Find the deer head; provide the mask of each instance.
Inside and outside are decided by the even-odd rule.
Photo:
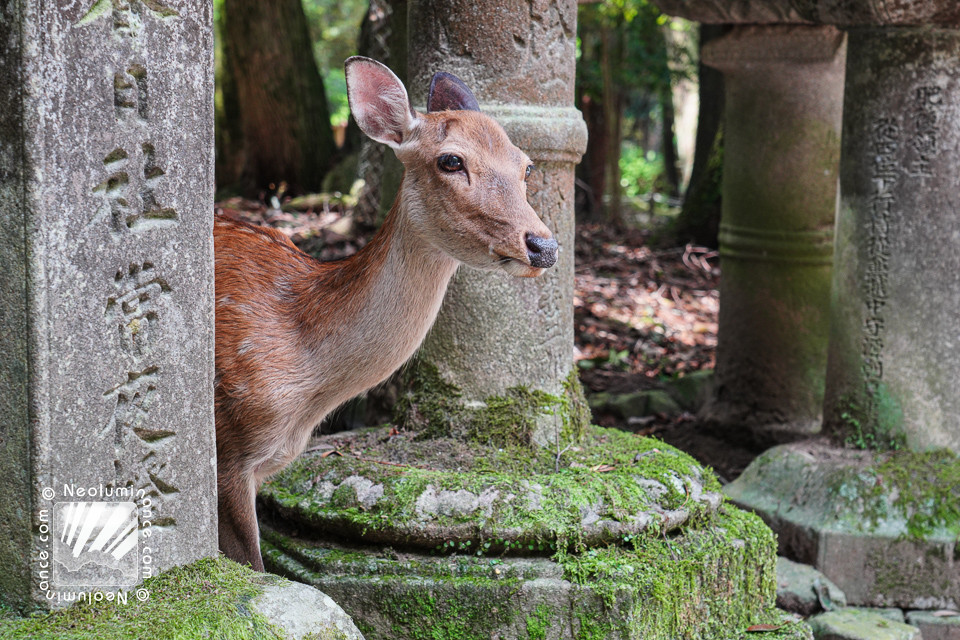
[[[501,125],[479,111],[477,99],[458,77],[442,72],[435,74],[430,85],[426,115],[413,111],[403,84],[386,66],[367,58],[357,56],[347,59],[345,66],[350,108],[359,126],[368,136],[391,147],[406,169],[399,199],[405,218],[400,224],[436,249],[458,261],[478,269],[491,270],[499,268],[514,276],[536,277],[556,262],[558,244],[526,199],[526,181],[534,167],[528,156],[511,143]]]

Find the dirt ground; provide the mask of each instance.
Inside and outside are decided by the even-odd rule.
[[[598,225],[579,225],[576,234],[575,317],[575,357],[582,381],[588,392],[624,393],[663,386],[670,379],[713,367],[715,363],[720,272],[717,251],[697,246],[657,246],[650,229],[617,230]],[[336,198],[317,197],[295,209],[289,205],[275,210],[255,201],[235,198],[218,203],[217,209],[257,224],[267,224],[286,232],[301,249],[325,261],[352,255],[366,244],[373,232],[353,226],[348,207]],[[724,482],[734,480],[758,452],[731,444],[699,423],[693,414],[685,413],[674,415],[656,415],[641,424],[625,424],[613,415],[594,415],[597,423],[659,438],[682,449],[713,468]]]

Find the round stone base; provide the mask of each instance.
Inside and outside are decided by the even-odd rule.
[[[596,639],[750,638],[749,628],[762,623],[780,627],[777,631],[764,633],[764,639],[811,638],[809,628],[773,608],[775,595],[774,561],[775,539],[756,517],[726,505],[715,514],[675,536],[638,538],[626,546],[613,545],[544,557],[519,557],[457,552],[436,553],[406,552],[387,547],[353,547],[309,540],[267,526],[263,527],[263,554],[267,569],[323,589],[349,613],[368,640],[393,639]]]
[[[590,427],[577,443],[556,448],[490,444],[453,438],[423,438],[386,427],[329,435],[316,440],[308,452],[270,480],[260,491],[260,515],[284,521],[320,540],[336,536],[351,540],[431,551],[449,548],[490,553],[549,552],[620,542],[638,536],[657,536],[677,530],[692,521],[709,517],[723,503],[718,480],[688,455],[662,442],[611,429]]]

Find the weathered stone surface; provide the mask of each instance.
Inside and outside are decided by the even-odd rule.
[[[859,611],[864,611],[882,616],[887,619],[902,623],[906,623],[906,619],[902,609],[894,607],[849,607],[849,609]]]
[[[410,42],[409,77],[414,104],[423,103],[431,74],[442,69],[461,77],[478,97],[482,110],[500,121],[513,141],[537,163],[528,183],[528,200],[554,234],[560,246],[557,264],[538,279],[515,279],[500,273],[486,273],[464,269],[454,277],[434,329],[424,344],[420,357],[437,367],[445,380],[463,391],[463,403],[480,402],[491,396],[502,396],[507,389],[521,386],[561,396],[573,365],[573,166],[585,150],[586,128],[573,103],[577,3],[573,0],[557,0],[532,9],[522,2],[472,2],[459,0],[410,4],[409,29],[419,35]],[[561,421],[554,416],[535,415],[537,426],[532,438],[539,444],[555,442]]]
[[[846,606],[846,596],[832,581],[811,566],[797,563],[781,556],[777,560],[777,606],[782,609],[808,616],[820,611]]]
[[[960,521],[950,506],[960,477],[960,459],[948,452],[921,454],[904,452],[882,455],[864,451],[837,449],[821,443],[797,443],[776,447],[759,456],[736,481],[724,487],[725,493],[742,507],[756,511],[778,534],[781,553],[818,568],[844,591],[849,604],[911,608],[955,608],[960,601],[960,572],[955,568]]]
[[[925,0],[921,2],[902,0],[654,0],[656,4],[666,13],[705,23],[738,24],[794,23],[811,22],[844,26],[871,25],[960,25],[960,9],[954,0]]]
[[[923,640],[960,640],[960,612],[953,612],[957,615],[945,615],[950,611],[911,611],[907,613],[906,620],[909,624],[920,629]]]
[[[955,389],[960,373],[960,342],[949,319],[960,313],[960,253],[955,245],[960,234],[960,217],[953,215],[960,155],[960,30],[917,28],[860,28],[850,30],[844,114],[840,212],[838,217],[830,344],[824,412],[825,428],[860,445],[884,447],[905,443],[913,448],[949,447],[960,452],[960,398]]]
[[[738,28],[704,46],[703,63],[723,71],[726,90],[723,208],[719,239],[723,272],[714,396],[701,413],[706,419],[725,428],[743,431],[760,443],[769,444],[805,437],[820,430],[829,327],[829,308],[844,74],[845,34],[829,26],[752,26]]]
[[[813,630],[815,640],[921,640],[920,631],[915,627],[902,623],[893,621],[880,615],[862,610],[844,609],[822,614],[807,621]]]
[[[845,26],[868,25],[960,25],[960,8],[954,0],[926,0],[919,2],[904,0],[789,0],[792,7],[803,18],[816,22]]]
[[[281,584],[265,586],[262,594],[251,600],[248,606],[254,611],[266,617],[268,621],[281,629],[288,640],[363,640],[363,637],[349,616],[328,596],[314,587],[296,582],[285,582]]]
[[[455,444],[437,454],[437,443],[431,443],[435,458],[415,454],[425,444],[388,436],[388,429],[334,434],[317,439],[310,451],[266,483],[260,492],[261,515],[277,519],[321,539],[333,534],[356,540],[426,549],[449,547],[482,549],[492,553],[519,547],[554,548],[576,544],[599,545],[654,531],[673,531],[698,518],[707,517],[721,507],[722,498],[716,478],[687,455],[659,441],[640,438],[620,431],[594,428],[577,450],[563,453],[558,461],[552,451],[511,462],[502,450],[474,444],[476,463],[456,454]],[[362,455],[328,455],[332,451],[363,451]]]
[[[669,386],[681,408],[688,411],[697,411],[708,399],[712,393],[712,386],[714,382],[714,369],[705,369],[689,373],[682,377],[671,380]]]
[[[587,399],[591,407],[595,412],[609,413],[625,421],[635,417],[651,416],[660,413],[670,414],[679,413],[681,409],[680,405],[668,391],[659,389],[649,389],[624,394],[606,393],[591,394]]]
[[[5,480],[0,488],[0,594],[23,605],[30,599],[46,603],[47,589],[130,586],[143,576],[135,548],[117,561],[81,545],[78,558],[59,546],[72,502],[137,502],[142,532],[140,547],[155,571],[217,552],[212,386],[213,368],[213,276],[211,220],[213,189],[213,85],[211,5],[198,2],[87,1],[65,5],[27,1],[3,4],[0,81],[0,217],[5,232],[0,244],[0,476]],[[53,583],[38,582],[39,561],[53,551]],[[109,495],[118,488],[131,488],[131,496]],[[94,493],[70,493],[79,486]]]
[[[369,640],[384,638],[538,638],[555,640],[571,638],[670,640],[680,637],[739,638],[752,623],[786,623],[781,638],[809,638],[805,625],[787,620],[771,608],[774,596],[772,578],[774,543],[753,517],[731,509],[704,526],[693,527],[666,542],[658,537],[636,541],[636,550],[613,546],[555,559],[540,557],[491,557],[461,552],[442,556],[398,552],[390,548],[359,550],[293,537],[268,528],[264,530],[264,558],[270,569],[317,586],[340,602]]]

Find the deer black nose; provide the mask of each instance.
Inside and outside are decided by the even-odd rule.
[[[545,238],[533,235],[528,233],[525,238],[530,265],[537,268],[549,268],[555,264],[557,257],[558,244],[556,240],[552,238]]]

